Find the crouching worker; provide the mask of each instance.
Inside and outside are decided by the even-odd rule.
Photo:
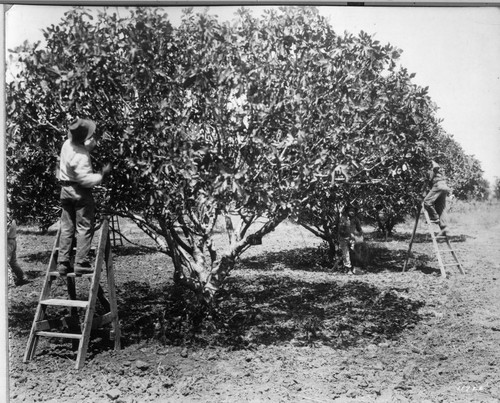
[[[451,189],[447,186],[446,178],[439,164],[432,160],[432,168],[429,172],[429,184],[431,188],[424,199],[424,207],[427,211],[431,222],[439,225],[441,231],[437,234],[441,236],[446,235],[447,231],[446,198]]]
[[[356,214],[356,210],[351,206],[347,206],[344,209],[340,218],[339,229],[340,240],[339,238],[340,248],[342,253],[344,269],[351,274],[363,274],[362,270],[356,267],[353,267],[350,257],[351,250],[354,251],[354,245],[358,242],[362,242],[363,234],[360,221]]]
[[[101,173],[94,173],[92,167],[90,153],[96,146],[96,141],[94,137],[96,126],[93,121],[84,119],[76,119],[70,124],[68,138],[63,144],[60,155],[59,178],[61,186],[61,192],[60,196],[62,209],[59,246],[58,265],[57,269],[60,275],[65,275],[71,271],[70,261],[73,241],[76,236],[76,251],[74,272],[78,275],[92,273],[93,269],[89,259],[89,255],[93,233],[95,206],[92,190],[93,187],[99,185],[112,169],[109,164],[104,167]]]

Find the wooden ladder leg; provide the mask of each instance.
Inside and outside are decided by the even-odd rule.
[[[83,367],[87,351],[91,333],[96,301],[100,284],[100,279],[104,257],[104,253],[108,236],[109,227],[107,219],[106,221],[105,219],[102,225],[95,265],[94,271],[90,288],[88,301],[89,303],[86,309],[82,332],[82,336],[79,343],[78,353],[75,368],[80,369]]]
[[[51,254],[44,281],[35,313],[24,357],[23,358],[23,362],[27,362],[33,358],[35,353],[39,338],[36,333],[36,326],[38,322],[44,319],[45,315],[46,307],[41,304],[41,301],[49,297],[50,295],[51,287],[53,279],[49,273],[56,270],[60,233],[60,229],[59,227]]]
[[[116,234],[115,221],[115,217],[113,214],[110,218],[111,237],[112,238],[113,246],[116,246]]]
[[[445,239],[451,254],[461,274],[465,274],[465,272],[461,263],[454,249],[453,248],[449,239],[447,235],[445,238]]]
[[[111,250],[111,243],[108,239],[105,256],[105,262],[107,283],[109,292],[109,301],[100,285],[99,287],[97,296],[107,314],[103,316],[107,318],[103,320],[95,319],[95,322],[100,324],[107,323],[111,323],[112,327],[112,330],[110,334],[110,339],[114,340],[115,350],[119,350],[121,347],[121,333],[119,323],[116,295],[116,290],[114,276],[114,269]]]
[[[121,230],[119,221],[119,217],[117,215],[117,225],[119,238],[120,244],[120,246],[123,246],[123,238],[121,234]]]
[[[106,266],[107,282],[108,286],[109,298],[110,311],[113,318],[112,323],[113,330],[114,334],[114,346],[115,350],[119,350],[121,347],[121,334],[119,322],[117,303],[115,282],[114,275],[114,269],[110,243],[108,237],[108,241],[106,251],[106,260],[105,258]]]
[[[36,334],[35,326],[37,322],[43,320],[45,316],[46,307],[39,304],[36,310],[35,316],[28,341],[26,350],[23,358],[23,362],[25,363],[33,359],[38,344],[39,338]]]
[[[111,232],[112,244],[115,248],[117,245],[117,240],[121,247],[122,245],[123,247],[123,238],[122,240],[120,225],[118,216],[112,215],[110,218],[111,228]]]
[[[432,224],[428,213],[424,207],[424,215],[427,223],[428,231],[431,236],[432,241],[436,257],[438,261],[439,269],[440,267],[441,276],[446,278],[446,273],[440,251],[436,236],[432,228]]]
[[[406,259],[402,271],[405,272],[407,267],[408,262],[409,260],[414,239],[418,225],[420,215],[421,215],[422,208],[423,204],[417,214],[413,230],[410,241]]]

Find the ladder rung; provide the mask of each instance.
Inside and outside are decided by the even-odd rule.
[[[94,252],[96,251],[96,247],[95,246],[91,246],[90,251],[94,251]],[[59,247],[55,247],[54,250],[59,251],[60,249]],[[72,251],[76,251],[76,247],[74,247],[73,246]]]
[[[81,339],[82,335],[81,334],[67,333],[54,332],[44,331],[35,332],[37,336],[52,337],[68,338],[73,339]]]
[[[83,308],[87,308],[89,303],[88,301],[80,300],[58,299],[46,299],[48,300],[43,300],[39,302],[43,305],[52,306],[61,306],[70,307]]]
[[[73,272],[67,274],[67,277],[71,277],[75,278],[78,277],[89,278],[93,276],[95,274],[93,273],[81,274],[77,275]]]
[[[446,252],[451,253],[449,252],[453,253],[456,252],[452,249],[439,249],[438,252],[443,253],[441,252]]]
[[[446,267],[451,266],[460,266],[460,264],[458,263],[451,263],[447,264],[444,264],[442,265]]]

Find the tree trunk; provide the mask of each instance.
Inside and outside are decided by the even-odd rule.
[[[235,239],[230,245],[229,250],[214,261],[209,259],[199,258],[201,248],[193,248],[193,253],[188,253],[177,243],[175,238],[170,233],[166,234],[166,240],[169,248],[172,252],[172,259],[174,266],[174,281],[192,290],[203,300],[208,303],[212,302],[215,295],[222,286],[235,265],[237,258],[246,250],[251,246],[256,244],[256,239],[261,240],[263,236],[274,230],[280,223],[288,217],[288,209],[280,212],[267,222],[257,231],[244,237],[240,240]]]

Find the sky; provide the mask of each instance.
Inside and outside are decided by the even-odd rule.
[[[442,127],[460,143],[467,154],[474,155],[481,163],[486,179],[493,183],[495,177],[500,177],[500,7],[368,7],[324,6],[318,8],[329,20],[337,33],[349,32],[356,35],[362,30],[378,39],[382,44],[389,43],[403,50],[400,64],[416,75],[413,81],[417,84],[429,88],[429,94],[438,107],[438,117],[443,118]],[[59,22],[69,7],[61,6],[34,6],[14,5],[6,14],[6,49],[12,48],[27,40],[31,42],[43,40],[42,29]],[[217,15],[222,19],[231,19],[238,7],[234,6],[210,7],[210,12]],[[175,26],[183,7],[170,7],[166,10]],[[258,14],[259,10],[271,7],[246,6]],[[126,16],[128,12],[118,6],[119,15]]]

